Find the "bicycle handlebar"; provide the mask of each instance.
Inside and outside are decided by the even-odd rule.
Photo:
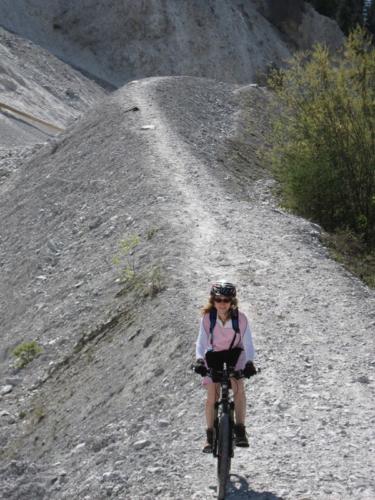
[[[228,367],[226,371],[227,371],[229,379],[231,377],[236,378],[240,378],[244,377],[244,370],[235,370],[234,367]],[[208,376],[211,376],[222,377],[224,373],[224,370],[217,370],[210,368],[208,368],[207,373]]]
[[[221,378],[224,371],[225,370],[215,370],[211,368],[206,368],[206,372],[203,374],[198,373],[201,377],[210,376],[212,379],[212,376]],[[227,370],[229,379],[231,377],[233,377],[238,379],[244,377],[244,370],[234,370],[234,367],[228,367]],[[258,366],[256,375],[257,374],[261,372],[261,368],[259,367]],[[190,368],[193,372],[195,367],[193,363]]]
[[[205,368],[205,373],[203,374],[199,373],[202,377],[209,376],[215,376],[215,378],[220,377],[220,378],[224,375],[224,370],[217,370],[210,368]],[[234,367],[231,367],[227,368],[228,377],[241,378],[244,376],[244,370],[234,370]],[[194,365],[191,365],[191,368],[193,372],[194,370]]]

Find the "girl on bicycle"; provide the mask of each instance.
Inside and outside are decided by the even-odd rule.
[[[236,347],[243,348],[234,370],[243,370],[243,376],[248,378],[257,373],[253,362],[255,354],[250,327],[247,318],[243,313],[238,311],[238,302],[236,296],[236,287],[232,283],[221,281],[212,285],[208,302],[202,311],[202,317],[196,345],[196,362],[194,368],[195,372],[205,376],[207,371],[207,365],[205,361],[205,355],[208,350],[221,351],[228,350]],[[243,378],[231,378],[231,383],[234,398],[236,423],[234,427],[236,447],[249,447],[245,426],[246,406],[246,398]],[[212,453],[213,431],[215,408],[215,403],[218,399],[220,386],[207,376],[202,380],[207,389],[207,397],[205,411],[207,427],[206,431],[207,439],[203,449],[203,453]]]

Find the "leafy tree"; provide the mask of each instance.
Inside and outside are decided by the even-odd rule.
[[[368,248],[375,248],[375,51],[366,32],[358,28],[349,37],[340,57],[332,54],[323,46],[318,45],[311,53],[297,54],[291,61],[288,69],[274,74],[271,78],[271,86],[276,92],[281,113],[275,123],[272,136],[272,159],[276,174],[281,183],[285,204],[303,215],[319,222],[328,230],[349,229],[359,236]]]
[[[319,13],[328,17],[335,18],[339,3],[339,0],[311,0],[311,2],[310,2]]]
[[[374,35],[375,35],[375,0],[374,0],[369,7],[367,11],[367,15],[366,26],[369,31]]]
[[[346,35],[358,25],[363,26],[364,22],[364,8],[365,0],[310,0],[310,2],[318,12],[324,15],[336,20],[338,24]]]
[[[358,25],[362,26],[364,22],[363,14],[364,12],[364,0],[341,0],[337,11],[336,18],[339,25],[345,34],[347,34],[354,28]]]

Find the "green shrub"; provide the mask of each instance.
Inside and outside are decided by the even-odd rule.
[[[153,297],[155,296],[165,288],[164,277],[160,265],[155,265],[145,274],[144,278],[143,295]]]
[[[165,289],[164,277],[160,265],[154,265],[145,270],[127,274],[123,272],[121,279],[121,284],[125,286],[116,294],[119,296],[124,295],[131,291],[135,291],[138,296],[143,298],[148,297],[152,298]]]
[[[339,1],[337,0],[309,0],[309,1],[320,14],[333,18],[335,18],[338,7]]]
[[[133,234],[121,240],[119,244],[119,252],[113,259],[113,263],[118,266],[121,266],[122,269],[121,274],[121,281],[129,281],[135,276],[136,272],[136,260],[134,252],[136,248],[140,242],[140,238],[137,234]]]
[[[16,366],[19,368],[23,368],[32,361],[35,357],[39,355],[43,350],[37,343],[36,341],[31,341],[29,342],[25,342],[18,345],[12,352],[16,359]]]
[[[123,295],[131,291],[135,291],[138,296],[143,297],[153,297],[165,288],[163,275],[160,264],[157,262],[152,263],[142,269],[135,251],[141,242],[141,238],[137,235],[131,235],[120,241],[119,252],[113,260],[114,264],[120,267],[120,283],[125,286],[117,293],[117,297]],[[154,237],[158,230],[157,228],[151,228],[146,233],[146,239],[149,241]]]
[[[332,18],[336,21],[345,34],[347,34],[358,25],[363,25],[365,21],[364,10],[364,0],[309,0],[309,1],[319,13]]]
[[[370,287],[375,288],[375,250],[370,251],[365,248],[362,241],[355,235],[349,231],[341,230],[332,234],[326,233],[322,233],[322,241],[328,248],[332,257],[343,264],[347,269],[355,274],[361,279]]]
[[[32,409],[29,416],[30,419],[29,422],[32,426],[34,426],[40,423],[46,416],[46,410],[43,405],[37,404]]]
[[[151,227],[147,230],[146,235],[147,240],[151,240],[157,233],[159,230],[159,228],[155,227]]]
[[[271,138],[272,150],[272,160],[276,176],[281,184],[284,204],[302,215],[318,222],[328,231],[351,230],[363,243],[369,251],[375,246],[375,51],[364,31],[357,29],[349,37],[341,55],[331,55],[325,47],[318,45],[311,53],[297,54],[285,71],[275,73],[269,81],[277,96],[278,117],[275,121]]]
[[[367,29],[374,35],[375,35],[375,2],[373,1],[369,7],[367,11],[367,15],[366,24]]]

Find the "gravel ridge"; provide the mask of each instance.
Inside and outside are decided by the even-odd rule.
[[[251,320],[261,373],[248,384],[248,428],[251,448],[235,452],[230,499],[371,499],[375,497],[374,468],[374,293],[330,257],[320,242],[320,227],[280,209],[272,195],[273,180],[261,169],[256,152],[260,142],[264,141],[267,92],[259,87],[231,85],[199,78],[171,77],[135,81],[116,92],[74,124],[57,144],[46,146],[8,182],[0,202],[4,218],[1,223],[1,313],[4,323],[0,370],[3,379],[12,389],[1,396],[2,416],[1,493],[9,499],[53,499],[207,499],[215,497],[215,463],[200,452],[204,428],[201,382],[190,371],[199,317],[199,307],[205,302],[210,281],[222,275],[238,283],[241,307]],[[143,239],[134,255],[141,268],[161,267],[165,289],[153,297],[123,289],[112,261],[122,236],[136,233]],[[11,368],[9,350],[27,331],[38,339],[46,351],[22,372]],[[236,145],[243,140],[243,119],[250,120],[252,133],[243,145],[248,161],[247,167],[238,162]],[[246,102],[246,118],[240,108]]]
[[[55,126],[63,128],[77,119],[81,114],[107,94],[103,89],[54,56],[32,42],[0,28],[0,104],[6,105]],[[0,108],[0,194],[3,190],[3,187],[16,171],[24,160],[26,161],[46,143],[53,143],[57,130],[20,116]]]
[[[7,31],[0,27],[0,101],[5,104],[56,126],[63,128],[77,118],[85,111],[106,94],[102,88],[45,50],[28,40]],[[15,148],[45,142],[56,134],[55,131],[29,121],[20,120],[19,116],[8,113],[0,112],[1,147]]]
[[[254,81],[268,70],[270,64],[282,64],[296,48],[304,50],[319,42],[337,48],[343,36],[336,23],[324,16],[319,15],[309,4],[305,5],[302,1],[289,1],[285,9],[278,9],[274,2],[254,0],[190,0],[186,2],[175,0],[154,0],[150,2],[135,2],[131,0],[114,0],[108,5],[99,0],[87,0],[83,3],[72,0],[49,0],[49,10],[45,9],[44,0],[2,0],[0,7],[0,16],[3,26],[32,40],[70,64],[118,87],[135,78],[169,75],[186,75],[213,78],[221,81],[243,83]]]

